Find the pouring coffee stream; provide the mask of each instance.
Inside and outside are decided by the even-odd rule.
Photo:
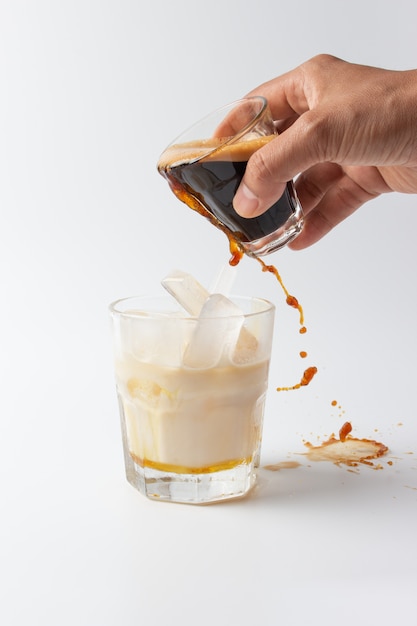
[[[303,309],[297,298],[289,293],[276,267],[267,264],[260,258],[283,247],[298,235],[303,225],[302,211],[292,181],[288,182],[285,191],[275,204],[263,215],[256,218],[241,218],[233,209],[233,198],[246,170],[247,163],[251,155],[276,137],[277,132],[266,100],[260,96],[240,100],[223,107],[192,127],[170,145],[162,154],[158,163],[158,171],[167,181],[172,191],[180,201],[204,217],[227,236],[231,255],[229,262],[230,266],[237,266],[245,254],[260,263],[263,271],[274,275],[284,292],[287,304],[298,311],[300,320],[300,334],[306,334]],[[278,387],[278,391],[297,389],[309,384],[317,372],[317,368],[313,366],[304,370],[299,382],[292,386]],[[218,131],[225,119],[239,122],[233,126],[234,136],[219,137]],[[305,351],[300,351],[301,359],[306,357]]]

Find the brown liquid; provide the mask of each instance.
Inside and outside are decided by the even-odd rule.
[[[385,444],[369,439],[360,439],[354,438],[349,435],[352,429],[351,423],[346,422],[339,431],[340,440],[333,435],[326,441],[317,447],[308,442],[304,444],[309,448],[307,455],[309,460],[317,462],[322,461],[328,461],[338,465],[346,465],[350,468],[356,468],[360,465],[366,465],[377,470],[383,469],[382,464],[375,464],[373,461],[383,456],[388,452],[388,448]],[[282,469],[290,469],[298,467],[300,463],[292,461],[285,461],[263,466],[265,470],[278,471]],[[386,465],[392,466],[393,462],[389,460]]]
[[[295,195],[292,184],[288,182],[286,190],[277,203],[262,216],[251,219],[240,218],[233,209],[232,201],[246,168],[247,162],[252,153],[274,137],[270,136],[253,141],[216,150],[216,140],[196,143],[169,148],[162,156],[158,165],[158,170],[167,180],[174,194],[189,207],[208,219],[212,224],[224,232],[228,238],[231,257],[229,263],[233,266],[237,265],[245,252],[242,243],[255,240],[273,232],[288,219],[295,208]],[[339,440],[332,437],[320,446],[306,445],[310,448],[309,457],[313,460],[330,460],[337,464],[344,463],[350,466],[355,466],[359,463],[373,465],[371,460],[384,455],[389,449],[383,444],[369,439],[356,439],[349,436],[353,426],[347,421],[339,431]],[[262,271],[272,273],[278,281],[286,296],[286,303],[298,311],[300,319],[299,334],[304,334],[308,331],[304,324],[304,315],[302,307],[297,299],[288,292],[277,269],[272,265],[265,264],[260,258],[255,256],[262,267]],[[317,372],[317,368],[312,366],[303,371],[300,383],[287,387],[278,387],[277,391],[295,390],[308,385]],[[211,149],[210,156],[201,158],[207,149]],[[291,466],[278,463],[273,469]],[[308,354],[301,350],[300,357],[305,358]],[[337,401],[333,400],[331,405],[336,407]],[[208,210],[206,202],[214,209]]]
[[[304,324],[304,315],[302,307],[295,296],[290,295],[287,289],[284,284],[282,279],[278,271],[275,266],[265,264],[261,259],[257,257],[256,259],[261,265],[263,271],[271,273],[275,276],[284,292],[286,297],[286,303],[290,306],[298,310],[300,318],[300,333],[305,333],[307,329],[303,326]]]
[[[278,471],[282,469],[294,469],[300,466],[300,463],[299,463],[295,461],[283,461],[271,465],[267,465],[263,468],[270,471]]]
[[[303,309],[298,300],[295,296],[290,295],[278,271],[275,266],[265,264],[260,258],[256,257],[256,259],[261,265],[264,272],[272,273],[277,279],[286,297],[286,303],[290,306],[294,308],[299,312],[300,326],[299,333],[304,334],[308,331],[304,325],[304,314]],[[317,372],[317,367],[311,366],[303,372],[300,382],[292,386],[278,387],[276,391],[286,391],[295,390],[308,385],[311,381]],[[308,354],[304,351],[300,351],[300,358],[305,358]]]
[[[206,474],[232,469],[242,464],[250,465],[252,458],[230,460],[214,465],[199,467],[190,467],[156,462],[148,459],[141,459],[130,450],[130,455],[135,463],[141,467],[145,467],[167,473],[192,474]]]
[[[278,387],[276,391],[288,391],[298,389],[309,384],[317,372],[317,367],[313,366],[308,368],[304,371],[300,382],[292,386],[286,387]]]
[[[213,139],[170,146],[162,155],[158,163],[158,172],[167,179],[171,189],[178,199],[206,218],[215,226],[224,232],[228,238],[231,255],[229,264],[236,267],[245,252],[242,242],[252,241],[271,233],[284,223],[295,209],[294,191],[291,183],[287,183],[287,189],[277,203],[262,216],[251,219],[240,218],[234,210],[232,204],[233,198],[245,171],[248,160],[253,153],[276,136],[272,135],[241,143],[220,147],[224,140]],[[262,271],[272,273],[278,281],[286,296],[286,303],[298,311],[300,319],[300,334],[306,334],[303,309],[297,298],[288,292],[276,267],[265,263],[259,257],[253,256],[262,265]],[[317,371],[317,367],[310,367],[304,371],[299,383],[291,386],[277,388],[278,391],[298,389],[309,384]]]
[[[345,441],[347,437],[352,430],[352,426],[350,422],[345,422],[339,431],[339,438],[341,442]]]
[[[315,461],[330,461],[337,465],[343,464],[351,467],[355,467],[361,464],[372,466],[377,469],[382,469],[382,466],[374,466],[372,460],[380,457],[388,452],[388,448],[385,444],[369,439],[359,439],[351,437],[347,433],[344,440],[336,439],[333,434],[329,439],[319,446],[314,446],[308,442],[305,444],[309,449],[307,455],[310,460]]]
[[[286,189],[280,199],[262,215],[254,218],[241,218],[234,209],[232,201],[246,170],[248,160],[253,153],[276,136],[271,135],[266,137],[259,137],[236,144],[219,146],[219,140],[214,139],[173,146],[165,151],[158,164],[158,170],[167,180],[171,188],[180,200],[207,218],[227,235],[229,239],[241,243],[256,241],[273,233],[287,222],[296,209],[295,191],[291,182],[287,184]]]

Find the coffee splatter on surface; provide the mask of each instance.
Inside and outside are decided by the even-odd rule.
[[[283,461],[277,463],[264,466],[264,469],[271,471],[278,471],[284,469],[293,469],[298,467],[302,464],[296,461]]]
[[[373,463],[373,460],[377,459],[385,455],[388,451],[388,447],[383,443],[370,439],[353,437],[349,434],[351,430],[351,425],[347,422],[342,427],[340,431],[342,435],[339,440],[333,435],[319,446],[314,446],[308,442],[304,443],[308,448],[307,456],[310,461],[329,461],[337,465],[346,465],[351,467],[355,467],[361,464],[372,466],[376,469],[382,469],[382,465]]]
[[[308,441],[303,443],[308,449],[308,453],[300,453],[306,455],[309,461],[318,462],[327,461],[339,466],[345,465],[351,468],[356,468],[360,465],[370,466],[374,469],[383,469],[383,465],[374,461],[387,454],[389,448],[383,443],[372,439],[362,438],[358,438],[351,436],[352,426],[350,422],[345,422],[339,430],[339,439],[333,434],[325,441],[319,445],[314,445]],[[273,464],[265,465],[264,469],[271,471],[278,471],[282,469],[292,469],[300,466],[300,463],[296,461],[283,461]],[[388,460],[387,464],[392,466],[393,462]]]

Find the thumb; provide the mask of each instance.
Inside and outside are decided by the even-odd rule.
[[[317,140],[312,137],[312,126],[299,117],[296,122],[286,130],[254,153],[249,159],[245,173],[233,200],[233,207],[239,215],[246,218],[255,217],[267,211],[281,196],[285,189],[286,183],[300,173],[314,164],[326,159],[319,157],[320,152]]]

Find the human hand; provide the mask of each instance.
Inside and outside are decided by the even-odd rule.
[[[294,249],[301,249],[313,244],[367,201],[385,192],[417,193],[417,70],[394,71],[349,63],[328,55],[318,55],[295,69],[256,88],[247,95],[262,95],[267,98],[274,119],[281,134],[251,156],[244,178],[234,198],[234,209],[244,217],[254,217],[263,213],[283,194],[286,181],[296,178],[296,190],[305,215],[304,231],[288,246]]]

